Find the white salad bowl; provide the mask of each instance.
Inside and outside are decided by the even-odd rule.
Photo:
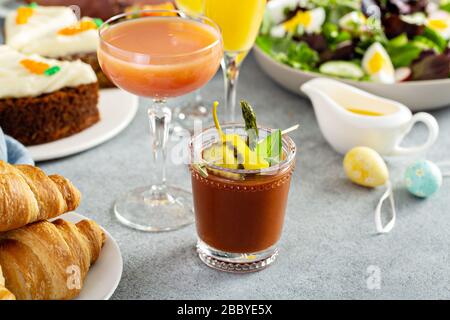
[[[402,82],[394,84],[386,84],[363,81],[344,80],[338,79],[348,84],[352,85],[376,95],[399,102],[407,106],[413,111],[420,111],[436,109],[446,107],[450,105],[450,79]],[[317,77],[323,78],[325,75],[318,73],[302,71],[290,67],[275,60],[255,45],[254,50],[254,54],[258,63],[266,74],[283,87],[302,96],[306,96],[300,91],[300,87],[306,82]]]

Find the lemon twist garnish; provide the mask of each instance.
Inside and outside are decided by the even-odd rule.
[[[213,105],[213,117],[215,126],[217,130],[222,141],[223,142],[225,142],[226,138],[225,135],[222,130],[220,124],[218,120],[217,111],[218,105],[219,107],[219,102],[217,101],[215,101]]]

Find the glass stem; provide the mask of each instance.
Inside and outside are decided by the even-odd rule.
[[[158,184],[153,185],[151,191],[154,197],[158,192],[161,196],[165,196],[166,186],[166,167],[167,145],[169,134],[169,127],[171,120],[171,110],[166,105],[166,101],[162,99],[158,100],[155,99],[153,104],[149,107],[148,112],[150,126],[152,151],[154,163],[155,165],[154,172],[160,173],[159,181]]]
[[[225,92],[226,114],[228,122],[235,122],[236,116],[236,90],[238,82],[240,67],[239,58],[238,60],[239,54],[237,53],[229,53],[225,52],[224,57],[222,61],[222,69],[224,73],[225,87]]]
[[[196,91],[195,94],[195,101],[198,106],[203,100],[202,94],[201,93],[201,89],[200,89]]]

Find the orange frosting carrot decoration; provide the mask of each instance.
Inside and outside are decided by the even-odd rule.
[[[94,21],[88,20],[82,20],[76,24],[59,30],[58,33],[60,35],[69,36],[78,34],[87,31],[87,30],[96,29],[98,28],[98,26]]]
[[[16,23],[19,24],[24,24],[28,23],[29,18],[33,15],[34,11],[33,7],[21,7],[17,9]]]
[[[20,61],[20,64],[32,73],[42,75],[40,74],[44,74],[46,70],[50,67],[47,63],[36,61],[29,59],[25,59]]]

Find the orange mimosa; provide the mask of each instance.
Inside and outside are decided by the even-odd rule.
[[[264,14],[266,4],[267,0],[203,0],[204,10],[204,14],[218,24],[221,29],[224,43],[224,48],[225,52],[222,67],[224,72],[225,84],[225,97],[227,108],[227,117],[230,122],[235,122],[236,90],[239,75],[240,65],[255,42]]]
[[[193,91],[201,87],[212,78],[217,71],[222,54],[222,47],[216,44],[220,42],[220,35],[213,27],[194,21],[181,19],[174,17],[158,17],[126,21],[108,28],[102,34],[104,41],[100,46],[99,55],[100,64],[105,73],[121,88],[127,91],[140,96],[164,98],[180,96]]]
[[[226,51],[239,52],[244,52],[250,50],[254,43],[261,25],[267,0],[204,0],[204,14],[218,24],[221,29],[224,42],[224,48]]]

